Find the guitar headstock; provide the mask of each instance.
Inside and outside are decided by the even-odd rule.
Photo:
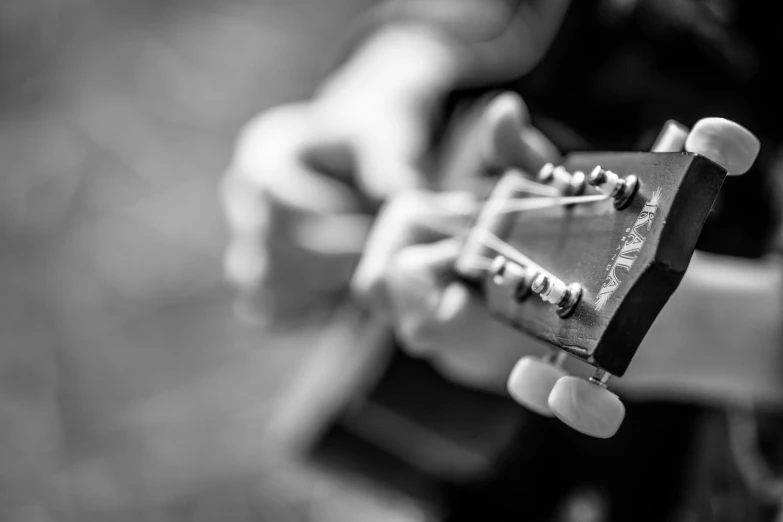
[[[467,237],[456,266],[458,273],[483,285],[488,307],[498,318],[558,348],[546,362],[523,360],[514,371],[508,387],[513,397],[537,412],[556,415],[583,432],[597,436],[611,436],[619,426],[625,411],[616,396],[605,388],[610,375],[623,376],[651,325],[677,287],[687,269],[700,234],[727,174],[745,172],[753,162],[758,151],[758,141],[745,129],[725,120],[710,119],[699,122],[689,134],[682,126],[669,127],[668,136],[680,136],[672,142],[657,146],[655,150],[678,149],[684,146],[691,152],[572,153],[557,168],[547,164],[534,178],[514,170],[507,172],[499,181]],[[597,368],[591,383],[567,376],[558,365],[567,353]],[[579,395],[579,411],[574,402]]]

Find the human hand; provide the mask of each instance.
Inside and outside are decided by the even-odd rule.
[[[447,377],[462,384],[501,392],[514,362],[521,356],[532,353],[543,353],[543,344],[493,319],[478,293],[456,277],[453,267],[461,241],[452,235],[464,224],[465,214],[478,204],[469,193],[461,192],[438,193],[420,190],[407,192],[394,198],[382,211],[373,230],[352,284],[356,296],[384,317],[392,325],[403,348],[412,355],[426,359]]]
[[[384,315],[393,326],[404,348],[414,355],[426,358],[450,379],[465,384],[501,392],[516,360],[525,355],[547,353],[544,344],[494,320],[476,291],[457,278],[453,269],[459,246],[458,234],[468,215],[477,209],[478,202],[467,192],[436,193],[417,189],[401,194],[390,201],[382,210],[367,242],[363,256],[352,281],[353,292],[360,299]],[[524,104],[516,95],[504,94],[489,103],[480,125],[481,152],[487,163],[497,167],[521,167],[533,171],[547,161],[558,161],[559,155],[556,149],[539,131],[528,125]]]
[[[457,255],[457,241],[447,238],[474,204],[463,194],[442,195],[418,193],[404,196],[389,204],[377,222],[354,280],[355,292],[386,312],[409,351],[428,358],[446,374],[461,382],[501,391],[517,357],[545,352],[543,345],[494,320],[472,291],[457,280],[451,267]],[[702,401],[749,400],[778,403],[783,400],[783,387],[777,370],[783,362],[779,347],[781,335],[779,287],[782,270],[775,260],[746,260],[696,253],[681,284],[649,332],[627,374],[612,387],[618,391],[638,397],[698,400]],[[587,377],[593,369],[571,357],[566,361],[566,371]],[[496,145],[505,141],[492,138]]]
[[[324,84],[312,100],[271,109],[252,120],[242,132],[221,189],[231,238],[225,257],[225,270],[230,280],[240,289],[241,310],[252,310],[271,320],[299,314],[315,302],[344,288],[354,267],[371,224],[370,209],[380,201],[401,190],[428,183],[420,164],[427,146],[430,112],[448,87],[452,74],[447,43],[418,29],[388,29],[371,40]]]

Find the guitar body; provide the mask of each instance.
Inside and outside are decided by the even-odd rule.
[[[525,409],[506,396],[461,387],[445,379],[425,361],[407,356],[378,324],[370,322],[359,310],[351,309],[324,335],[309,364],[323,376],[320,381],[306,370],[299,384],[311,390],[297,400],[286,400],[284,410],[298,412],[301,422],[289,424],[288,435],[296,438],[297,453],[311,465],[340,480],[412,498],[437,520],[464,521],[514,519],[547,520],[565,507],[573,495],[586,491],[609,495],[605,500],[618,517],[611,520],[661,521],[687,497],[693,472],[699,461],[699,442],[720,418],[717,411],[692,405],[664,402],[628,403],[625,424],[612,439],[596,439],[580,434],[555,419],[542,417]],[[341,390],[334,392],[334,380],[350,372],[359,378],[341,384]],[[327,399],[316,391],[326,389],[329,382],[335,395]],[[643,517],[637,512],[639,504],[647,507]],[[352,337],[360,342],[345,342]],[[635,513],[636,517],[618,518]]]
[[[491,476],[498,467],[505,454],[515,443],[526,413],[509,398],[465,388],[448,381],[424,361],[409,357],[393,343],[355,346],[355,350],[375,352],[378,357],[369,363],[376,366],[367,370],[378,377],[371,383],[362,383],[352,388],[304,449],[312,463],[348,478],[370,481],[376,486],[391,489],[417,499],[424,507],[437,511],[447,510],[450,500],[460,488]]]

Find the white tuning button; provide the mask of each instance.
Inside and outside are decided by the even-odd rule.
[[[610,438],[616,433],[623,421],[625,414],[625,407],[617,396],[606,388],[603,384],[592,379],[588,381],[577,377],[567,376],[558,380],[553,387],[548,400],[550,411],[563,422],[576,430],[588,435],[599,438]]]
[[[749,131],[737,123],[721,118],[705,118],[700,120],[694,125],[685,142],[685,151],[699,153],[725,168],[729,175],[735,175],[742,174],[748,171],[754,162],[760,150],[760,141]]]
[[[543,358],[538,358],[534,356],[526,356],[518,361],[510,375],[507,384],[508,392],[516,402],[541,415],[549,417],[554,417],[547,402],[555,385],[561,378],[569,375],[562,367],[562,361],[566,353],[558,350],[559,353]]]

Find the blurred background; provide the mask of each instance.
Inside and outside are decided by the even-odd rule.
[[[273,335],[237,323],[232,313],[232,292],[221,278],[221,255],[226,239],[218,204],[217,185],[238,130],[252,115],[275,104],[305,98],[332,64],[349,19],[372,2],[365,0],[6,0],[0,4],[0,264],[0,521],[174,521],[415,520],[419,515],[413,507],[343,487],[284,460],[264,438],[269,405],[310,347],[307,336]]]

